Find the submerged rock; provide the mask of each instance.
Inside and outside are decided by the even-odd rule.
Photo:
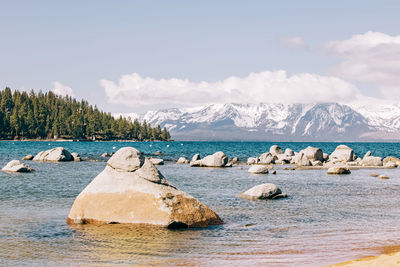
[[[334,167],[330,167],[327,172],[329,174],[341,175],[342,174],[349,174],[351,173],[350,169],[344,166],[332,166]]]
[[[23,157],[22,160],[31,160],[35,157],[32,155],[27,155]]]
[[[268,174],[269,171],[267,170],[269,169],[268,166],[264,165],[253,165],[248,169],[248,173],[259,174]]]
[[[381,179],[389,179],[389,177],[385,175],[379,175],[378,178]]]
[[[26,164],[24,163],[23,163],[18,160],[13,160],[9,162],[6,166],[2,168],[2,171],[9,172],[31,172],[35,170]]]
[[[239,194],[239,197],[252,200],[261,199],[273,199],[282,197],[286,197],[287,195],[282,193],[281,189],[280,189],[274,184],[268,183],[264,183],[266,184],[261,184],[256,186],[246,191]]]
[[[139,151],[131,147],[127,147],[119,150],[109,161],[106,167],[76,198],[67,219],[67,223],[71,224],[78,223],[82,224],[89,223],[126,223],[159,225],[172,228],[179,227],[205,227],[209,225],[215,225],[222,224],[222,221],[216,213],[195,198],[171,185],[157,169],[149,159],[145,160]]]
[[[33,159],[35,161],[49,161],[53,162],[68,161],[72,161],[74,160],[71,154],[65,148],[61,147],[57,147],[52,149],[44,151],[39,152]]]

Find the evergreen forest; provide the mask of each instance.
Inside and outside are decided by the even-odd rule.
[[[63,97],[55,94],[52,91],[35,93],[34,91],[28,92],[15,90],[14,92],[10,88],[6,88],[0,91],[0,139],[50,139],[57,138],[81,140],[136,140],[140,141],[149,140],[158,140],[163,141],[170,140],[170,133],[164,128],[162,130],[160,126],[152,127],[144,120],[141,124],[138,120],[132,121],[123,117],[115,118],[109,113],[101,111],[95,106],[89,105],[87,101],[80,101],[68,96]]]

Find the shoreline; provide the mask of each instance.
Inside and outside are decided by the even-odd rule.
[[[361,267],[365,266],[376,267],[380,266],[391,267],[400,266],[400,245],[394,245],[390,246],[381,247],[378,255],[370,256],[365,256],[357,259],[349,260],[344,262],[332,264],[326,267]]]

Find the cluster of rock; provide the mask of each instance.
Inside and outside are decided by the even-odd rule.
[[[150,159],[144,157],[139,151],[132,147],[124,147],[119,150],[109,159],[105,168],[76,198],[67,219],[67,223],[138,223],[158,225],[172,228],[179,227],[205,227],[209,225],[215,225],[222,224],[222,221],[216,213],[195,198],[171,185],[157,169]]]
[[[250,165],[259,164],[257,165],[279,164],[293,164],[299,166],[319,166],[327,168],[335,167],[339,165],[344,168],[351,166],[368,167],[378,167],[382,166],[390,168],[400,166],[400,159],[393,157],[387,157],[383,159],[380,157],[372,156],[370,151],[365,154],[363,158],[358,157],[351,148],[345,145],[339,145],[329,156],[327,153],[323,153],[322,149],[310,146],[298,152],[295,152],[288,148],[283,152],[279,146],[272,145],[269,152],[264,153],[258,157],[249,157],[246,164]],[[337,169],[331,169],[331,172],[347,172],[347,171]]]

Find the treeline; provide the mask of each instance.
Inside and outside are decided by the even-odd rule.
[[[95,139],[100,140],[114,140],[118,139],[135,140],[170,140],[170,133],[164,128],[162,130],[160,126],[152,127],[145,120],[142,124],[137,120],[133,121],[120,117],[116,119],[110,113],[102,112],[95,106],[89,105],[87,101],[80,101],[68,96],[64,97],[56,95],[51,91],[44,93],[42,92],[36,93],[32,91],[28,93],[24,91],[16,91],[12,92],[9,87],[0,91],[0,139],[48,139],[57,138],[89,140]]]

